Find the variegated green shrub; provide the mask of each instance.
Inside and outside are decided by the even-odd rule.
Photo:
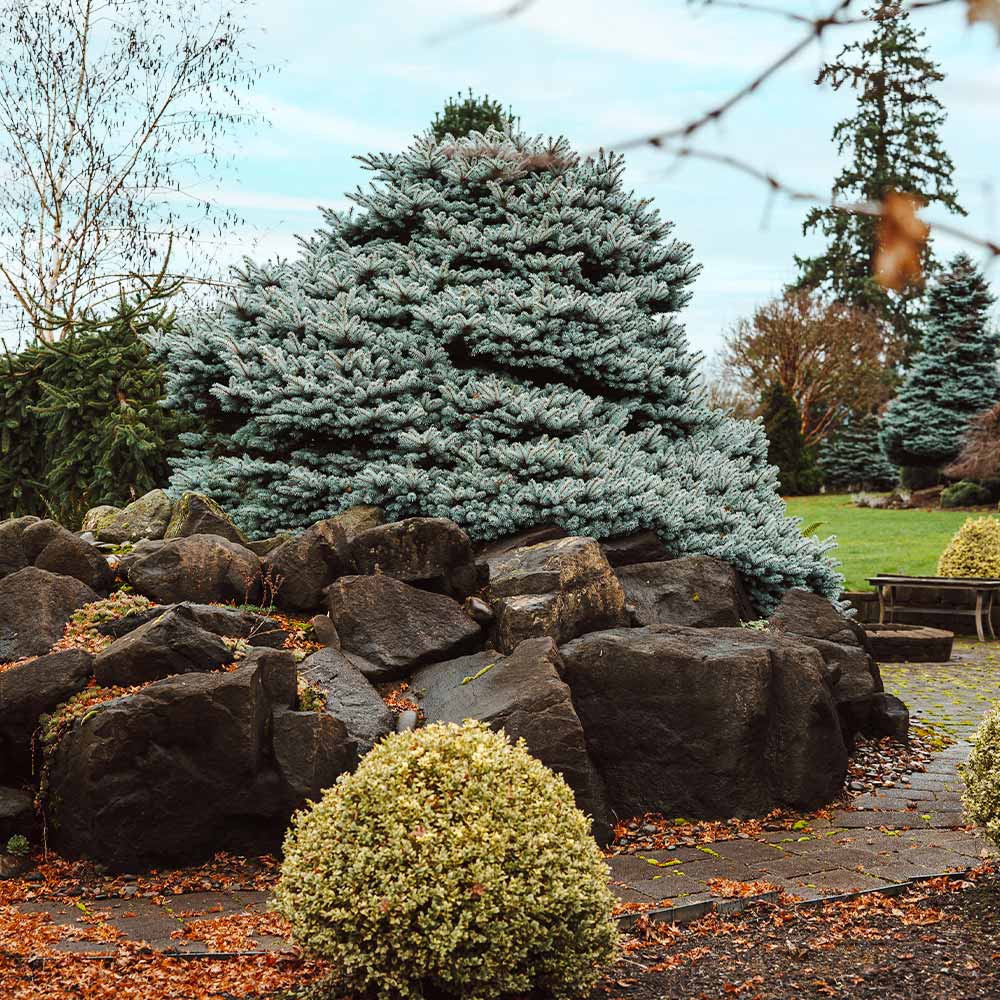
[[[1000,848],[1000,702],[985,717],[978,731],[970,758],[962,772],[966,787],[963,801],[970,819],[982,827],[993,844]]]
[[[477,722],[437,724],[388,738],[370,751],[353,774],[343,776],[312,808],[296,815],[285,841],[285,858],[276,895],[279,910],[290,921],[294,939],[307,950],[331,961],[351,985],[384,997],[415,998],[437,994],[480,1000],[538,990],[558,998],[586,995],[616,953],[617,937],[603,859],[566,783],[517,745]]]

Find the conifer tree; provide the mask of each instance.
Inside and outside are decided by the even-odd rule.
[[[923,346],[882,423],[881,442],[886,454],[895,464],[933,471],[956,458],[971,419],[1000,400],[997,370],[997,334],[990,324],[988,313],[994,300],[980,271],[969,256],[961,252],[930,291],[929,320]]]
[[[763,395],[761,401],[761,414],[768,442],[767,459],[778,471],[780,493],[786,497],[814,493],[818,486],[816,471],[810,450],[806,445],[801,428],[801,415],[795,400],[780,381],[773,381]]]
[[[825,440],[821,447],[818,461],[826,488],[851,490],[890,489],[899,482],[898,468],[890,462],[882,451],[879,439],[879,421],[875,414],[856,414],[849,417],[835,435]]]
[[[436,112],[432,128],[435,138],[439,141],[449,134],[456,138],[462,138],[474,131],[484,133],[491,127],[501,132],[515,123],[515,119],[511,109],[504,110],[500,102],[491,100],[488,94],[480,98],[474,96],[471,87],[464,98],[460,93],[454,98],[449,98],[442,112]]]
[[[53,345],[40,340],[16,354],[0,355],[0,517],[27,514],[53,517],[73,528],[89,507],[104,503],[121,505],[166,482],[169,473],[168,458],[177,448],[177,434],[184,428],[183,417],[163,410],[164,374],[151,358],[146,336],[170,328],[174,315],[165,302],[148,299],[140,305],[122,299],[114,312],[102,318],[88,312],[61,326],[67,333]]]
[[[938,136],[947,115],[931,88],[944,78],[922,41],[924,33],[913,30],[907,11],[894,0],[885,0],[866,13],[874,25],[869,39],[845,45],[836,60],[823,66],[816,81],[838,90],[846,84],[858,93],[855,113],[836,124],[833,135],[838,151],[850,160],[833,183],[832,196],[838,202],[880,202],[889,191],[905,192],[964,216],[952,179],[953,165]],[[923,289],[913,286],[900,293],[888,293],[873,280],[877,219],[868,215],[850,214],[831,208],[816,207],[809,212],[803,227],[804,234],[817,229],[827,240],[827,249],[817,257],[795,258],[800,270],[797,287],[827,290],[840,300],[875,312],[891,325],[894,356],[908,358],[919,345]],[[937,266],[929,241],[922,258],[923,274],[932,274]]]
[[[677,320],[697,271],[690,246],[671,237],[672,224],[622,187],[623,157],[579,158],[564,139],[546,140],[490,130],[440,144],[430,131],[402,153],[364,156],[375,182],[352,196],[360,212],[325,212],[326,226],[307,240],[297,261],[244,266],[234,299],[160,338],[158,353],[168,366],[169,405],[191,415],[200,429],[188,435],[171,487],[208,492],[254,535],[298,528],[359,503],[381,504],[391,518],[425,515],[450,517],[481,541],[547,522],[602,539],[653,528],[672,554],[712,553],[738,568],[762,613],[796,585],[836,597],[842,580],[824,555],[829,545],[801,535],[797,521],[786,517],[760,423],[737,421],[707,408],[697,364]]]

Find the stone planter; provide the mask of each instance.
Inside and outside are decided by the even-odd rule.
[[[898,623],[882,624],[873,623],[864,625],[872,657],[878,662],[946,662],[950,659],[954,637],[954,632],[925,626]]]

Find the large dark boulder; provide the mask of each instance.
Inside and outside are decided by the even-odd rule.
[[[259,672],[265,692],[273,708],[295,710],[299,707],[298,678],[295,656],[290,650],[279,650],[259,648],[249,652],[241,663],[242,667],[255,667]]]
[[[641,626],[656,624],[674,624],[695,627],[735,627],[753,617],[751,604],[737,573],[729,564],[710,556],[696,555],[666,561],[621,565],[615,572],[624,590],[626,603],[635,623]]]
[[[552,770],[562,775],[574,792],[578,806],[593,818],[593,832],[601,844],[611,840],[611,826],[603,783],[589,757],[580,721],[573,707],[569,687],[560,679],[561,659],[552,638],[525,639],[508,657],[492,650],[421,668],[411,679],[411,688],[430,722],[460,722],[470,718],[481,720],[497,730],[503,729],[512,740],[523,738],[530,752]]]
[[[200,627],[182,605],[165,613],[116,640],[94,659],[94,674],[100,686],[134,686],[178,674],[215,670],[233,660],[234,654],[220,637]]]
[[[33,738],[41,716],[50,713],[63,702],[85,688],[92,674],[92,655],[80,649],[71,649],[43,656],[22,665],[0,672],[0,784],[28,780],[32,776]]]
[[[17,518],[0,521],[0,579],[29,565],[22,543],[22,536],[27,527],[37,522],[38,518],[31,516]]]
[[[351,544],[351,551],[356,572],[363,575],[385,574],[398,580],[441,590],[461,600],[480,589],[479,575],[475,566],[469,537],[456,523],[444,518],[415,517],[371,528],[355,536]]]
[[[286,793],[291,801],[317,800],[324,790],[333,785],[340,774],[354,769],[357,763],[357,750],[344,722],[326,713],[279,710],[274,712],[272,738],[274,760],[286,786]]]
[[[164,539],[156,540],[142,540],[134,544],[127,553],[116,556],[112,556],[110,560],[118,579],[124,582],[128,582],[128,575],[132,566],[148,555],[158,551],[168,544]]]
[[[828,599],[802,588],[793,588],[786,592],[779,605],[769,619],[769,626],[773,632],[825,640],[829,642],[866,648],[866,640],[863,628],[856,622],[842,614]]]
[[[59,575],[30,566],[0,579],[0,663],[45,654],[62,635],[66,624],[73,613],[86,604],[99,600],[98,594],[76,578]]]
[[[664,625],[633,629],[616,629],[584,636],[561,647],[563,674],[582,724],[590,756],[605,782],[610,807],[620,818],[657,810],[671,816],[706,818],[761,815],[778,806],[813,809],[834,799],[846,774],[847,752],[819,653],[806,646],[748,629],[696,629]]]
[[[388,680],[404,676],[418,666],[477,649],[481,641],[481,629],[463,610],[457,602],[446,596],[418,589],[388,576],[343,576],[329,587],[328,594],[328,611],[340,637],[342,649],[366,659],[381,671],[379,679]]]
[[[41,520],[36,519],[32,524],[25,526],[21,534],[21,546],[28,564],[32,565],[48,543],[56,537],[65,529],[55,520],[46,518]]]
[[[476,557],[477,561],[486,565],[500,556],[513,550],[567,537],[566,529],[554,524],[543,524],[519,531],[485,543],[480,543],[476,549]]]
[[[100,623],[94,627],[98,633],[117,639],[174,609],[181,609],[201,628],[223,637],[245,639],[250,646],[259,647],[282,648],[289,634],[275,619],[253,612],[229,606],[198,604],[183,602],[179,604],[157,605],[125,617]]]
[[[76,578],[98,593],[107,594],[114,586],[114,576],[104,555],[95,547],[61,526],[56,526],[58,530],[47,532],[48,538],[45,545],[34,558],[35,567],[53,573]],[[36,526],[32,526],[24,533],[29,537]]]
[[[656,532],[647,529],[625,536],[602,540],[601,547],[610,565],[616,567],[667,560],[669,555]]]
[[[186,492],[175,502],[170,520],[163,534],[163,538],[170,539],[201,534],[218,536],[245,546],[248,540],[224,510],[212,499],[204,495],[193,492]]]
[[[585,633],[628,623],[623,590],[597,542],[591,538],[572,536],[504,552],[489,559],[490,580],[488,594],[496,615],[496,643],[501,651],[510,652],[525,639],[547,636],[560,643]]]
[[[395,729],[395,717],[349,655],[330,648],[324,648],[308,656],[300,665],[300,677],[320,691],[325,699],[327,711],[346,725],[349,736],[356,743],[359,756],[366,754],[373,745]]]
[[[187,601],[198,603],[241,601],[254,604],[261,596],[260,559],[243,546],[220,536],[208,534],[198,534],[157,543],[156,547],[131,564],[128,570],[128,580],[137,591],[160,603],[176,603]]]
[[[320,607],[323,602],[325,589],[338,577],[354,571],[350,553],[350,545],[347,534],[335,517],[315,523],[298,536],[285,541],[265,556],[262,565],[264,578],[273,592],[273,600],[282,607],[292,611],[310,611]]]
[[[887,702],[879,669],[870,652],[868,639],[862,626],[845,616],[827,599],[808,591],[798,588],[788,591],[769,621],[771,631],[809,645],[819,651],[827,665],[837,675],[832,687],[846,741],[850,743],[856,733],[875,738],[887,735],[898,735],[902,724],[901,739],[906,740],[906,722],[897,707],[898,698]]]
[[[154,864],[183,864],[202,860],[220,849],[258,853],[276,850],[292,810],[333,782],[344,762],[354,759],[341,727],[289,717],[287,708],[271,704],[258,664],[249,664],[231,672],[185,674],[151,684],[140,693],[104,704],[73,724],[51,755],[46,811],[50,842],[66,855],[90,857],[116,870],[137,871]]]

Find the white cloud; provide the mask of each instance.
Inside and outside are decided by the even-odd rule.
[[[353,149],[397,149],[407,144],[412,135],[402,130],[371,124],[367,121],[324,110],[308,108],[266,95],[254,95],[253,102],[257,109],[269,119],[275,133],[293,137],[297,144],[289,151],[296,156],[308,155],[309,145],[317,140],[324,140]]]
[[[345,198],[333,199],[318,196],[312,197],[283,194],[279,192],[245,190],[241,188],[221,188],[213,191],[209,197],[213,203],[221,207],[243,210],[254,210],[276,212],[308,213],[318,217],[320,207],[340,210],[348,208],[351,203]]]
[[[576,47],[649,62],[691,67],[757,68],[787,45],[794,28],[776,30],[776,22],[756,15],[745,17],[731,11],[704,11],[682,3],[666,4],[649,0],[620,0],[612,5],[600,0],[540,0],[511,21],[478,28],[478,32],[494,31],[497,46],[510,43],[511,33],[526,29]],[[503,3],[480,0],[424,2],[419,5],[425,24],[440,21],[441,29],[459,25],[473,17],[502,9]],[[471,35],[455,33],[443,47],[462,44]],[[433,8],[433,17],[427,17],[428,8]]]

